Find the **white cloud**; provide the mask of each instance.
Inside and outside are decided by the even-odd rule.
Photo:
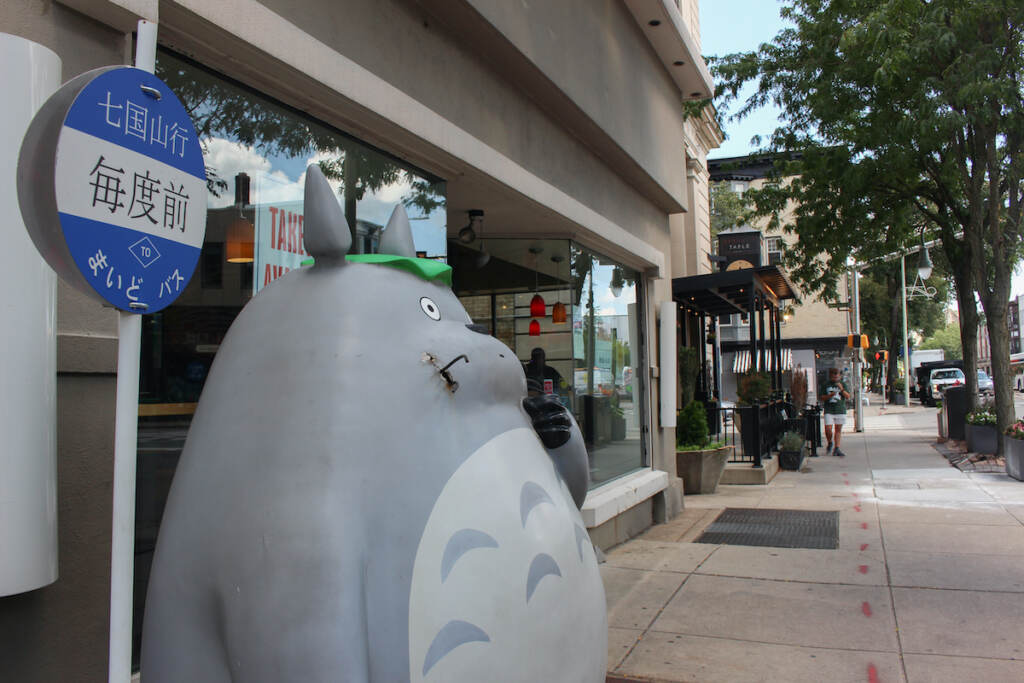
[[[234,203],[234,194],[233,179],[238,172],[245,172],[251,176],[271,171],[271,162],[252,148],[239,143],[220,138],[211,138],[205,142],[206,148],[204,158],[207,166],[213,169],[220,178],[228,182],[228,190],[221,192],[221,197],[208,196],[208,204],[211,209],[229,206]]]

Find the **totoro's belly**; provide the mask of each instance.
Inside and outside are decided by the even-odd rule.
[[[416,554],[411,587],[409,624],[410,676],[411,681],[539,680],[604,681],[607,648],[606,605],[594,551],[572,498],[532,429],[515,429],[497,436],[477,450],[450,478],[433,508]]]

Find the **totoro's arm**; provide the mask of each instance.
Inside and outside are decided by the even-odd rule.
[[[555,396],[542,394],[536,396],[525,398],[522,404],[532,420],[533,426],[566,483],[577,507],[581,509],[589,487],[589,460],[582,434],[568,409],[563,406]]]

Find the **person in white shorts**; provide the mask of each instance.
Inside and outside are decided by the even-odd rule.
[[[826,453],[830,453],[841,458],[846,455],[840,450],[841,433],[842,427],[846,420],[846,400],[850,398],[850,394],[841,380],[838,368],[830,368],[828,381],[824,388],[824,414],[825,432],[827,443]]]

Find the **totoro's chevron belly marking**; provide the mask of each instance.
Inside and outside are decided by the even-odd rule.
[[[605,662],[606,630],[603,590],[592,547],[569,492],[534,432],[529,429],[516,429],[497,436],[475,452],[449,479],[433,508],[417,550],[410,593],[409,634],[411,680],[600,680]],[[565,656],[572,649],[580,656]],[[579,650],[595,651],[588,657]]]

